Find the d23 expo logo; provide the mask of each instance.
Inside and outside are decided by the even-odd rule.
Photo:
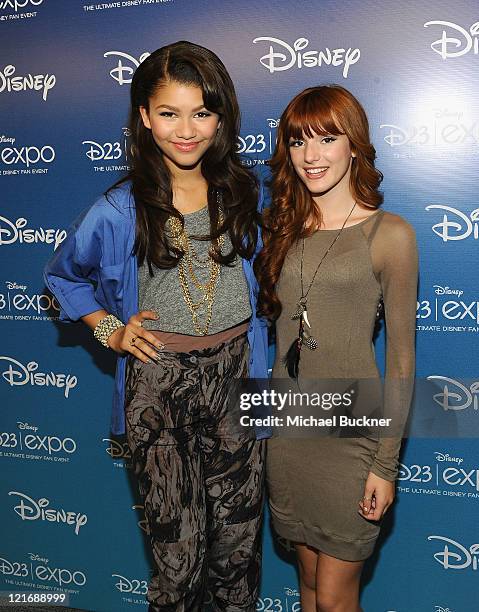
[[[284,597],[269,596],[258,598],[256,606],[256,612],[300,612],[301,606],[299,599],[300,595],[298,590],[296,588],[284,587]]]
[[[442,451],[435,451],[433,460],[425,464],[412,464],[400,463],[397,477],[399,493],[416,494],[449,497],[455,497],[460,499],[479,500],[479,470],[477,466],[472,468],[465,465],[463,457],[458,457]]]
[[[23,170],[28,169],[39,164],[49,164],[53,162],[56,156],[54,148],[50,145],[29,145],[27,146],[8,146],[0,149],[0,161],[5,167],[14,166],[18,167]],[[38,170],[36,167],[32,169]]]
[[[9,580],[15,579],[15,584],[22,586],[32,587],[32,582],[52,589],[82,587],[87,583],[87,577],[84,571],[76,569],[59,567],[55,567],[49,559],[34,553],[28,553],[27,558],[14,561],[5,557],[0,558],[0,575],[5,576]]]
[[[237,152],[243,155],[242,162],[246,165],[255,165],[259,164],[263,165],[272,155],[276,144],[277,136],[276,131],[279,124],[279,119],[275,118],[266,118],[267,128],[263,128],[261,132],[257,131],[253,133],[246,134],[242,133],[238,138],[237,147]]]
[[[477,240],[479,239],[479,208],[474,209],[471,213],[466,213],[456,208],[442,204],[432,204],[425,207],[425,211],[438,211],[438,215],[442,215],[442,219],[437,223],[432,226],[432,230],[436,236],[440,237],[443,242],[454,241],[458,241],[470,238]]]
[[[131,134],[130,128],[124,127],[122,129],[123,134],[121,138],[116,140],[112,139],[104,142],[95,140],[85,140],[81,143],[85,148],[85,155],[92,163],[95,172],[116,171],[124,172],[130,170],[129,161],[129,157],[131,154],[131,146],[129,141]],[[106,165],[102,164],[106,161]]]
[[[147,594],[148,586],[147,580],[135,579],[126,577],[120,574],[112,574],[112,578],[116,578],[115,587],[120,593],[125,594],[144,596]]]
[[[479,333],[479,300],[466,296],[464,289],[454,286],[434,284],[432,293],[419,296],[417,303],[416,314],[417,324],[415,329],[419,332],[446,332]]]
[[[75,440],[69,436],[64,437],[42,432],[38,433],[39,427],[23,421],[17,421],[17,425],[18,431],[0,431],[0,455],[6,457],[15,457],[25,459],[30,459],[52,461],[64,463],[69,461],[69,456],[73,455],[77,450],[77,444]],[[34,452],[37,454],[29,454],[29,452]]]
[[[439,535],[432,535],[427,538],[430,541],[434,541],[437,545],[442,547],[440,551],[433,554],[434,559],[446,570],[464,570],[469,569],[476,572],[478,568],[479,548],[479,543],[469,545],[465,545],[450,538]]]
[[[458,101],[453,108],[433,108],[422,119],[410,124],[382,123],[378,127],[384,131],[383,139],[393,151],[396,158],[413,157],[422,150],[429,157],[439,154],[441,158],[457,157],[459,153],[469,156],[476,154],[479,143],[479,126],[477,121],[474,117],[466,118],[463,110],[458,110],[458,106],[463,106],[463,102]],[[405,154],[399,152],[406,150]]]
[[[112,458],[114,467],[130,469],[132,466],[132,461],[131,452],[126,440],[119,438],[103,438],[101,442],[107,442],[108,446],[105,449],[106,453]]]
[[[0,0],[0,11],[13,11],[18,14],[20,11],[34,7],[38,7],[39,5],[43,4],[44,0]]]
[[[442,30],[440,38],[434,41],[430,44],[430,48],[444,60],[451,58],[458,58],[467,54],[479,55],[479,21],[475,22],[471,26],[467,28],[449,21],[434,20],[436,21],[429,21],[424,24],[424,28],[432,28],[436,30]]]
[[[58,318],[60,307],[55,297],[50,294],[40,294],[27,292],[28,285],[14,281],[5,281],[5,289],[0,295],[0,320],[54,320]]]

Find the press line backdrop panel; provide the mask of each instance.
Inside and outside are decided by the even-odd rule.
[[[478,416],[477,382],[479,311],[477,276],[479,227],[476,174],[479,155],[477,72],[479,64],[479,16],[473,0],[453,2],[347,0],[343,2],[192,0],[141,0],[86,3],[82,0],[0,0],[0,317],[1,321],[0,506],[0,590],[67,591],[73,607],[104,612],[139,610],[144,606],[150,561],[145,550],[143,512],[130,479],[130,461],[124,439],[113,439],[109,432],[113,360],[81,325],[59,325],[55,319],[57,305],[44,288],[41,269],[64,237],[72,219],[127,170],[129,134],[126,128],[130,75],[149,51],[182,38],[210,47],[223,59],[236,85],[243,116],[240,151],[262,165],[272,154],[280,114],[292,96],[307,86],[336,82],[350,89],[366,107],[384,181],[385,209],[402,214],[416,229],[422,262],[417,318],[417,376],[437,381],[437,411],[454,410],[457,421]],[[402,458],[397,504],[385,524],[382,547],[366,568],[362,604],[367,612],[471,612],[476,609],[478,545],[479,459],[476,439],[409,440]],[[263,586],[258,611],[299,611],[298,581],[285,542],[279,542],[265,529]],[[383,335],[376,344],[380,360],[383,356]]]

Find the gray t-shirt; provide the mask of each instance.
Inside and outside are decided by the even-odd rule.
[[[183,292],[179,280],[177,267],[167,270],[153,267],[154,277],[150,276],[146,261],[139,268],[139,310],[152,310],[158,313],[159,319],[152,321],[144,321],[143,327],[150,330],[155,330],[199,336],[194,327],[191,313],[185,301]],[[208,331],[208,335],[217,333],[239,324],[252,316],[249,298],[249,290],[243,270],[241,259],[237,257],[232,267],[221,266],[214,297],[211,320]],[[185,229],[200,260],[206,260],[211,242],[195,240],[193,236],[208,235],[210,231],[208,206],[192,213],[184,214]],[[202,267],[193,261],[195,275],[203,285],[210,277],[210,266]],[[193,302],[198,302],[203,294],[196,288],[188,274],[188,284]],[[202,327],[207,319],[206,305],[199,310],[199,322]],[[222,252],[227,254],[231,249],[231,242],[226,234]]]

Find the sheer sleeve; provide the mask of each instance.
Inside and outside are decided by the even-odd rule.
[[[414,383],[415,361],[415,342],[418,260],[414,229],[399,216],[389,213],[385,213],[371,243],[370,250],[375,273],[381,284],[385,313],[386,339],[386,362],[384,392],[384,417],[393,419],[393,424],[402,428],[407,419]],[[373,465],[371,471],[382,478],[392,481],[397,477],[398,460],[401,443],[401,437],[381,437]]]

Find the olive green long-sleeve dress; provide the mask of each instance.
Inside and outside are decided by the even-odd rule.
[[[372,340],[379,297],[383,295],[386,329],[386,364],[384,398],[384,410],[388,415],[408,412],[415,362],[414,340],[416,321],[417,277],[417,253],[414,230],[399,216],[380,210],[358,224],[345,228],[322,264],[308,296],[308,315],[312,335],[319,341],[317,350],[301,349],[300,379],[375,379],[379,377]],[[379,439],[318,437],[305,439],[277,437],[268,442],[268,481],[273,524],[279,535],[296,542],[305,543],[331,556],[350,561],[365,559],[371,554],[379,532],[379,525],[358,515],[358,501],[363,497],[365,481],[370,471],[384,479],[394,481],[396,473],[401,439],[384,437]],[[273,378],[287,378],[282,359],[298,332],[298,322],[291,320],[301,293],[300,274],[302,241],[288,251],[276,291],[284,309],[277,323],[277,356],[273,371]],[[319,261],[337,234],[337,230],[319,230],[305,240],[303,272],[304,285],[307,289]]]

